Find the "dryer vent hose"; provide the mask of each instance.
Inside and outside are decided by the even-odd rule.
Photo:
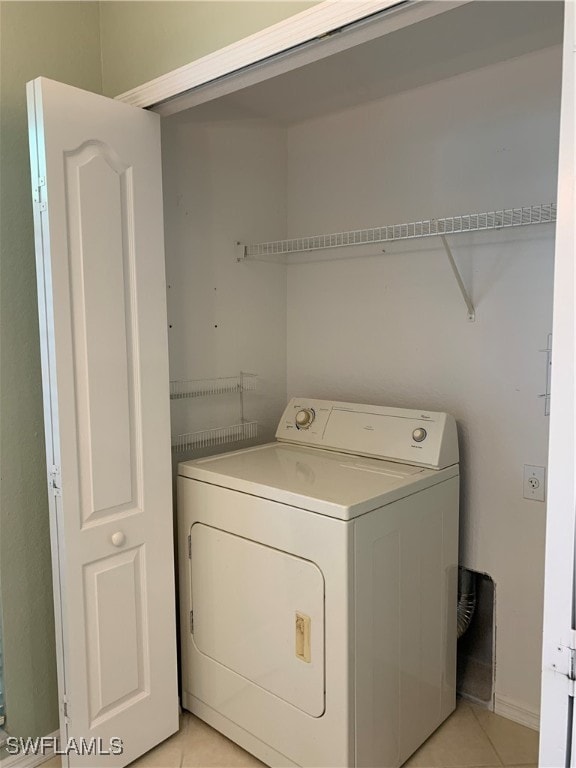
[[[460,567],[459,574],[457,616],[457,635],[458,639],[462,637],[469,627],[475,612],[477,599],[476,592],[476,574],[470,570]]]

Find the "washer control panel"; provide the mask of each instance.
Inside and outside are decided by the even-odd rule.
[[[302,398],[293,398],[288,404],[280,421],[276,434],[276,439],[321,448],[439,469],[459,462],[456,423],[451,415],[443,413]]]

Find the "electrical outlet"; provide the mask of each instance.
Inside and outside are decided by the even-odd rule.
[[[543,467],[528,465],[524,465],[524,471],[523,494],[524,498],[532,500],[545,501],[545,468]]]

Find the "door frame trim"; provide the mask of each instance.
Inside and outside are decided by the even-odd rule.
[[[575,590],[576,477],[574,469],[576,462],[575,426],[576,422],[575,376],[576,340],[574,300],[576,293],[576,226],[574,220],[576,200],[576,7],[574,2],[566,0],[565,5],[559,156],[553,304],[553,347],[551,383],[551,406],[549,432],[547,507],[544,589],[539,765],[543,768],[550,768],[560,765],[575,765],[574,725],[575,721],[573,670],[568,675],[558,666],[558,651],[574,650],[576,621]]]
[[[445,0],[439,3],[426,0],[325,0],[317,5],[117,96],[116,99],[136,107],[152,108],[162,116],[168,116],[326,57],[465,4],[472,0]]]

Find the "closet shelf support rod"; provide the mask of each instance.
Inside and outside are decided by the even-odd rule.
[[[475,321],[475,309],[463,281],[453,256],[452,252],[446,239],[445,235],[441,234],[440,238],[446,253],[450,265],[458,286],[467,308],[468,312],[468,319],[471,323]]]

